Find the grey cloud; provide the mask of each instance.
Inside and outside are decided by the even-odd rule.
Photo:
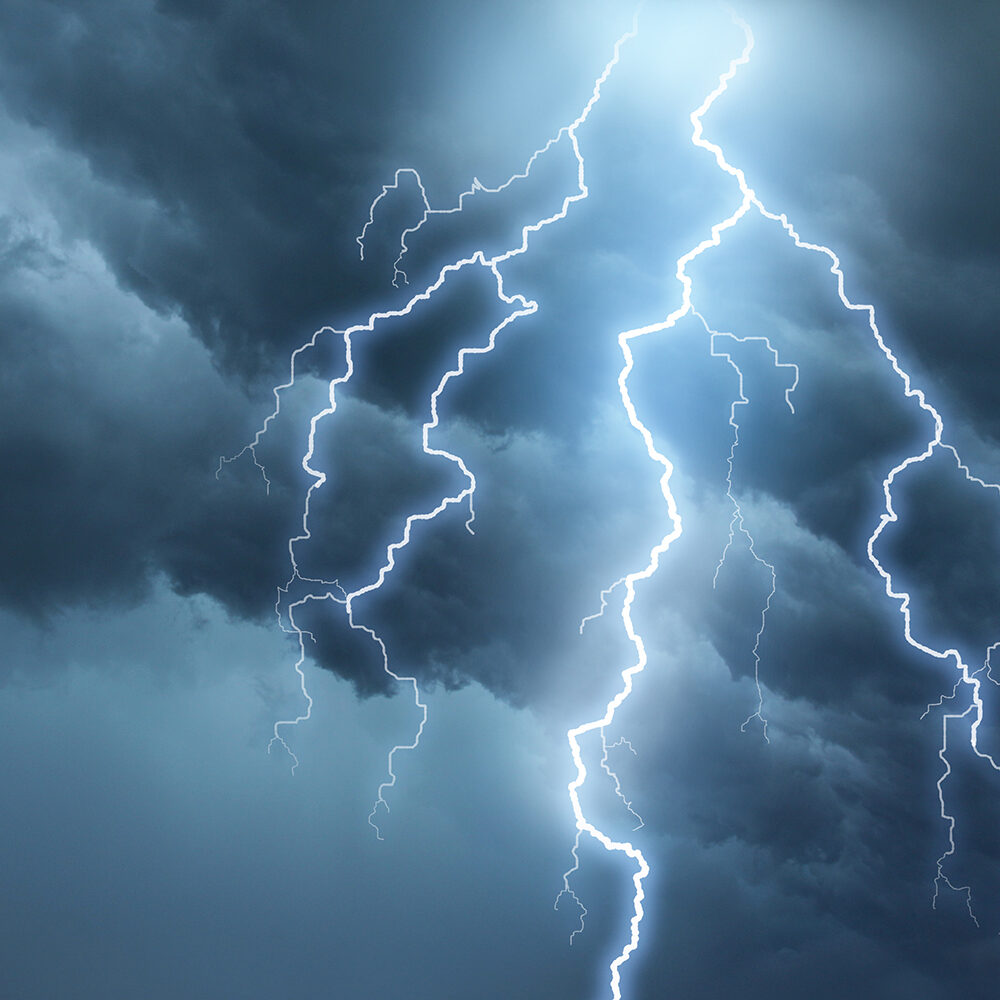
[[[274,626],[275,587],[288,579],[287,540],[301,525],[306,427],[345,364],[339,337],[321,336],[259,451],[272,491],[247,456],[213,474],[260,426],[294,347],[325,322],[341,326],[403,301],[455,250],[506,240],[530,214],[557,207],[576,175],[563,147],[544,175],[460,220],[438,220],[412,242],[409,290],[389,286],[399,229],[416,207],[412,188],[381,204],[363,265],[352,238],[397,162],[422,167],[434,204],[447,204],[475,175],[496,183],[577,112],[628,13],[575,4],[460,11],[455,5],[193,4],[9,3],[0,16],[0,84],[6,104],[0,314],[4,351],[3,629],[15,771],[16,827],[9,931],[20,989],[181,992],[349,989],[388,996],[584,995],[622,930],[628,886],[620,865],[587,844],[578,885],[592,908],[586,937],[563,949],[569,910],[549,911],[572,840],[565,730],[601,713],[635,654],[622,632],[620,588],[602,620],[577,628],[615,578],[641,567],[669,524],[652,463],[620,406],[618,331],[662,320],[681,301],[674,261],[739,203],[735,185],[688,143],[688,115],[740,42],[723,13],[706,13],[686,53],[684,25],[637,42],[582,135],[592,196],[503,270],[508,288],[539,300],[539,313],[516,324],[446,392],[432,442],[462,455],[478,478],[476,535],[464,531],[464,509],[420,527],[380,594],[358,601],[357,618],[384,635],[393,669],[417,676],[435,704],[421,753],[403,755],[393,799],[394,846],[379,855],[357,838],[391,745],[414,730],[413,703],[350,696],[393,691],[374,648],[330,601],[303,608],[315,718],[293,733],[304,768],[289,780],[284,759],[243,761],[232,743],[264,744],[274,719],[302,711],[291,642]],[[950,723],[955,768],[946,787],[962,831],[948,871],[972,885],[984,928],[977,932],[958,893],[929,904],[935,862],[948,840],[936,797],[942,711],[964,712],[969,696],[919,715],[955,682],[951,669],[905,648],[899,614],[865,556],[887,469],[930,437],[930,422],[907,401],[860,315],[845,319],[823,259],[794,252],[777,228],[748,220],[692,270],[705,320],[738,336],[766,336],[803,372],[792,416],[783,402],[788,379],[758,347],[739,348],[749,398],[732,480],[749,528],[778,577],[759,664],[771,745],[754,722],[753,644],[769,580],[739,540],[713,586],[730,516],[725,484],[736,379],[695,321],[635,343],[634,399],[666,456],[685,529],[632,609],[650,660],[610,734],[635,741],[615,758],[645,828],[634,835],[654,861],[644,945],[626,973],[637,998],[671,993],[939,998],[983,995],[994,983],[995,773],[968,748],[968,718]],[[990,190],[992,144],[972,142],[993,12],[968,9],[966,19],[925,5],[754,5],[755,59],[705,122],[773,208],[788,209],[806,237],[843,247],[850,296],[876,302],[882,328],[980,461],[995,461],[990,214],[972,192]],[[304,572],[354,585],[367,579],[410,512],[463,485],[454,468],[419,451],[429,394],[463,343],[481,343],[501,314],[481,268],[456,280],[408,323],[387,323],[356,339],[357,375],[317,434],[314,548],[300,547]],[[900,480],[898,500],[910,517],[879,544],[911,587],[924,627],[981,651],[993,624],[992,507],[937,464]],[[595,779],[586,794],[610,830],[632,830],[623,805]],[[26,954],[68,941],[39,988]],[[78,833],[62,889],[48,864],[68,846],[58,823]],[[176,698],[135,679],[144,670],[172,677],[187,685]],[[650,6],[650,25],[670,27],[673,8]],[[990,715],[979,733],[984,749],[998,745]],[[29,759],[39,718],[54,719]],[[51,716],[33,683],[53,688]]]

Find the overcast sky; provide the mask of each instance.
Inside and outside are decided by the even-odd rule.
[[[357,598],[354,620],[384,641],[390,670],[416,678],[429,713],[419,748],[395,755],[396,783],[368,822],[393,744],[411,744],[422,714],[338,601],[302,599],[366,588],[415,514],[467,484],[456,464],[421,449],[431,393],[510,311],[489,267],[465,265],[407,315],[354,336],[351,377],[316,424],[309,477],[310,421],[346,374],[344,337],[328,331],[298,357],[296,382],[255,452],[217,468],[255,438],[291,358],[316,332],[402,309],[445,265],[521,245],[522,227],[550,217],[578,192],[577,159],[566,135],[500,194],[476,193],[461,214],[435,215],[407,241],[408,284],[392,284],[401,233],[421,219],[423,201],[412,172],[370,209],[400,166],[418,170],[431,206],[450,209],[475,180],[496,188],[581,114],[634,9],[622,1],[8,0],[0,6],[0,993],[15,999],[372,997],[388,1000],[610,997],[609,964],[628,939],[635,865],[585,836],[567,896],[554,908],[575,836],[567,729],[600,718],[636,655],[622,625],[622,587],[672,525],[658,480],[617,385],[620,332],[662,322],[682,301],[675,262],[740,205],[740,188],[691,137],[689,118],[745,44],[728,11],[713,3],[648,2],[577,137],[588,197],[529,238],[526,252],[499,265],[505,294],[538,304],[504,328],[493,351],[469,356],[441,396],[430,446],[459,455],[476,478],[474,535],[466,504],[417,523],[379,591]],[[867,313],[843,309],[828,262],[751,212],[690,266],[694,316],[634,342],[633,402],[658,446],[684,527],[631,609],[649,655],[606,735],[624,799],[601,767],[600,738],[582,738],[589,818],[615,840],[630,839],[650,863],[639,948],[622,970],[624,998],[950,999],[992,997],[1000,970],[1000,695],[983,663],[1000,636],[1000,491],[973,481],[940,447],[892,486],[897,519],[873,550],[907,594],[914,642],[957,651],[974,682],[961,685],[954,659],[933,658],[906,644],[900,602],[888,597],[865,546],[884,512],[883,478],[935,436],[867,326]],[[1000,314],[996,129],[1000,9],[972,3],[777,1],[740,4],[757,46],[704,123],[769,209],[834,249],[853,302],[874,303],[880,333],[943,421],[971,476],[1000,482],[995,317]],[[305,714],[293,622],[304,634],[311,716],[266,752],[275,721]],[[729,551],[730,477],[753,551],[738,530]]]

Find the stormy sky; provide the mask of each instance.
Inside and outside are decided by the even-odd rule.
[[[381,190],[402,166],[419,170],[430,205],[451,209],[475,178],[489,188],[522,171],[532,153],[574,121],[631,21],[633,5],[618,0],[5,0],[0,4],[0,995],[14,999],[370,997],[582,1000],[610,996],[608,966],[627,940],[634,865],[584,837],[571,885],[588,912],[553,904],[573,861],[568,728],[600,717],[636,653],[624,634],[621,587],[581,634],[603,590],[645,563],[670,526],[658,468],[622,408],[620,331],[659,323],[681,303],[675,262],[741,203],[737,183],[692,143],[689,117],[743,47],[743,33],[716,3],[652,3],[577,134],[588,193],[501,266],[505,292],[537,303],[442,392],[432,447],[460,455],[477,480],[473,535],[466,505],[417,524],[379,591],[358,598],[354,619],[378,632],[395,673],[416,677],[429,717],[418,748],[395,756],[397,781],[377,815],[383,841],[367,822],[392,745],[412,742],[421,713],[334,600],[299,606],[311,719],[281,731],[300,766],[279,745],[266,752],[275,721],[305,713],[289,606],[336,587],[293,581],[289,537],[301,533],[311,418],[347,373],[343,336],[323,333],[299,358],[279,416],[247,455],[291,357],[317,331],[400,309],[451,261],[520,245],[523,227],[550,216],[577,190],[577,161],[566,135],[498,195],[478,193],[407,240],[408,284],[392,284],[401,233],[421,219],[423,200],[412,173],[377,202],[361,256],[356,240]],[[865,547],[885,508],[882,483],[891,468],[922,452],[934,422],[908,397],[868,327],[866,313],[844,310],[828,262],[751,213],[691,265],[694,317],[637,341],[629,386],[638,412],[673,467],[683,532],[637,589],[632,615],[649,663],[607,732],[608,755],[640,830],[601,767],[600,739],[583,739],[587,816],[616,839],[630,838],[650,862],[639,947],[622,971],[626,998],[992,997],[1000,970],[1000,693],[984,670],[937,708],[957,669],[912,647]],[[705,120],[705,133],[804,237],[841,255],[847,296],[875,306],[879,328],[975,477],[1000,482],[997,317],[1000,8],[969,1],[754,0],[740,5],[757,47]],[[408,515],[456,495],[466,480],[448,460],[422,452],[431,394],[464,347],[481,347],[510,311],[479,264],[454,273],[405,319],[386,319],[353,339],[353,373],[315,429],[309,539],[295,545],[300,577],[364,589]],[[889,523],[874,551],[909,595],[913,639],[979,669],[1000,637],[1000,491],[971,481],[946,449],[896,478]],[[742,387],[731,489],[769,575],[730,523],[730,413]]]

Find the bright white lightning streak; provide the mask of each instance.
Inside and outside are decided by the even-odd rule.
[[[636,826],[632,827],[634,833],[644,826],[644,822],[639,814],[633,809],[632,802],[626,798],[622,790],[618,775],[610,766],[608,762],[608,751],[623,746],[629,750],[634,756],[638,756],[630,741],[624,738],[620,738],[614,743],[608,745],[603,729],[601,733],[602,747],[601,767],[613,781],[616,795],[620,799],[636,822]]]
[[[402,538],[387,548],[387,557],[375,580],[346,596],[346,606],[352,628],[356,627],[353,618],[353,601],[381,587],[386,577],[395,566],[395,552],[409,544],[413,523],[434,519],[450,505],[460,503],[467,498],[469,502],[469,517],[465,524],[466,530],[472,535],[475,515],[473,500],[476,484],[476,478],[459,456],[430,446],[429,433],[439,425],[438,401],[445,387],[452,378],[460,377],[464,369],[466,355],[488,353],[494,349],[497,336],[505,327],[518,318],[536,312],[537,303],[527,301],[521,295],[507,296],[503,289],[503,281],[495,258],[489,266],[496,279],[498,297],[510,306],[518,300],[523,307],[513,311],[491,330],[486,347],[460,349],[458,356],[458,365],[444,375],[431,396],[431,420],[423,424],[422,447],[426,454],[445,458],[458,466],[466,479],[467,485],[457,496],[444,498],[431,512],[411,515],[407,518]],[[383,839],[375,819],[379,806],[389,809],[383,793],[395,785],[396,777],[393,767],[394,755],[401,750],[414,750],[418,746],[427,718],[427,707],[420,700],[419,688],[415,677],[402,677],[390,669],[384,643],[372,630],[362,627],[380,647],[385,672],[397,681],[412,684],[415,702],[423,713],[419,728],[412,744],[394,746],[389,752],[387,764],[389,779],[380,785],[369,819],[378,839]]]
[[[579,870],[580,865],[579,854],[581,831],[578,827],[571,853],[573,857],[573,865],[563,874],[563,886],[556,898],[553,905],[553,910],[558,910],[560,901],[564,895],[568,895],[574,902],[579,912],[579,925],[570,933],[569,942],[571,946],[577,934],[582,933],[585,927],[585,920],[588,910],[571,887],[570,882],[570,877]]]
[[[569,730],[567,736],[577,774],[567,787],[578,830],[587,833],[609,852],[621,853],[635,862],[633,912],[630,922],[630,937],[610,966],[610,987],[614,1000],[621,999],[620,979],[621,967],[639,945],[639,929],[644,913],[642,903],[645,896],[642,883],[649,872],[649,866],[641,851],[628,841],[615,841],[588,820],[582,810],[578,792],[588,777],[579,740],[588,733],[604,730],[611,725],[617,710],[632,693],[634,677],[645,669],[648,659],[643,639],[635,629],[632,616],[636,584],[653,576],[663,554],[682,533],[682,520],[669,485],[674,466],[656,447],[651,433],[638,416],[628,388],[628,381],[635,364],[630,341],[650,334],[668,330],[692,310],[692,280],[686,273],[687,266],[709,248],[720,245],[722,232],[734,226],[750,207],[752,197],[747,193],[737,211],[711,228],[711,235],[678,259],[675,274],[682,287],[682,303],[661,322],[621,332],[618,339],[625,363],[618,376],[619,391],[629,422],[642,438],[649,458],[663,469],[659,484],[666,503],[671,528],[650,551],[646,566],[623,577],[625,595],[621,614],[626,633],[636,652],[636,662],[621,672],[623,686],[608,702],[603,716]],[[720,78],[717,86],[691,115],[694,144],[713,151],[718,150],[702,138],[702,118],[718,97],[725,91],[739,64],[747,62],[748,49]]]
[[[724,358],[738,375],[738,397],[733,400],[730,409],[729,423],[733,433],[727,464],[727,497],[731,504],[732,510],[727,541],[713,575],[713,590],[717,584],[719,574],[733,545],[737,530],[746,540],[748,550],[753,559],[769,573],[770,589],[761,611],[760,626],[755,638],[752,654],[754,662],[754,679],[758,701],[756,710],[740,725],[743,733],[754,719],[760,720],[764,742],[770,742],[767,732],[768,722],[763,713],[763,692],[760,680],[760,646],[766,627],[767,617],[777,584],[775,566],[758,555],[755,541],[746,526],[742,509],[733,492],[733,476],[735,456],[740,442],[740,426],[736,418],[737,406],[747,406],[750,402],[744,391],[744,374],[728,351],[716,351],[716,338],[726,337],[738,343],[763,343],[773,356],[774,368],[795,370],[791,386],[785,389],[785,401],[791,413],[795,412],[791,396],[798,384],[799,370],[797,365],[781,361],[777,351],[765,336],[741,337],[712,330],[700,313],[696,313],[710,336],[710,352],[712,356]]]
[[[622,791],[619,777],[608,762],[608,750],[624,746],[635,756],[639,756],[629,739],[620,738],[613,744],[607,744],[605,730],[601,729],[602,750],[601,767],[613,782],[616,795],[638,824],[633,829],[633,833],[644,826],[644,821],[635,811],[631,800],[627,799]],[[610,595],[625,581],[621,578],[600,593],[601,606],[598,611],[582,619],[578,631],[582,636],[587,623],[603,617]],[[564,874],[564,888],[557,897],[557,904],[560,897],[569,891],[567,883],[568,878],[580,865],[574,848],[575,865]],[[575,935],[583,929],[583,919],[586,914],[586,909],[574,893],[570,893],[581,910],[581,928],[571,934],[570,943]],[[577,837],[577,849],[579,837]]]
[[[579,630],[580,635],[583,635],[586,624],[590,621],[598,619],[602,617],[607,607],[607,600],[616,588],[625,582],[624,578],[621,578],[609,587],[601,591],[600,597],[601,603],[600,609],[596,612],[583,618],[580,623]]]
[[[969,670],[957,649],[938,650],[913,637],[911,626],[910,593],[895,590],[892,576],[875,555],[875,545],[887,525],[898,520],[892,501],[892,487],[898,475],[910,467],[925,461],[939,448],[951,451],[968,480],[986,488],[1000,491],[1000,485],[985,482],[971,474],[954,447],[943,442],[944,425],[941,415],[927,400],[923,391],[913,386],[911,379],[885,341],[876,323],[874,306],[852,302],[845,294],[845,278],[838,256],[827,246],[803,241],[786,216],[768,211],[748,184],[743,171],[729,164],[719,146],[701,140],[699,121],[696,126],[695,143],[712,152],[720,168],[736,179],[743,197],[741,206],[732,218],[735,222],[751,204],[764,218],[779,223],[798,249],[806,249],[826,256],[830,262],[830,271],[837,279],[837,293],[844,307],[849,310],[867,313],[869,326],[877,345],[902,383],[905,397],[916,399],[919,407],[933,420],[934,433],[922,451],[906,458],[892,469],[882,482],[886,508],[867,543],[868,558],[883,580],[887,596],[898,602],[904,625],[904,639],[914,649],[940,660],[953,659],[961,681],[974,685],[974,703],[979,714],[972,733],[973,749],[999,770],[991,757],[980,752],[975,741],[982,710],[978,682],[970,680]],[[942,787],[951,770],[947,757],[947,716],[942,747],[939,755],[946,769],[938,783],[941,813],[949,828],[949,847],[938,863],[938,875],[935,880],[935,897],[941,881],[957,891],[965,892],[967,887],[954,887],[943,874],[943,863],[954,851],[954,820],[945,811]],[[746,43],[742,55],[730,65],[729,79],[739,65],[747,63],[754,44],[752,31],[746,22],[734,14],[733,19],[744,32]],[[971,889],[966,894],[971,914]],[[727,77],[719,84],[724,90]]]
[[[368,220],[357,240],[363,260],[365,233],[374,220],[375,205],[390,191],[397,188],[401,174],[408,173],[415,177],[426,208],[419,223],[403,232],[400,254],[394,264],[393,284],[408,280],[399,265],[408,248],[405,241],[433,215],[461,212],[465,198],[479,192],[496,193],[527,177],[535,161],[565,136],[569,140],[577,163],[577,191],[565,197],[558,212],[521,228],[521,244],[488,259],[483,251],[445,265],[434,282],[410,298],[403,308],[372,313],[366,322],[339,331],[325,325],[291,354],[289,380],[273,389],[275,407],[251,441],[239,454],[220,461],[218,473],[224,465],[250,452],[269,490],[270,483],[255,450],[280,411],[282,392],[295,386],[297,357],[315,346],[321,334],[329,333],[343,337],[346,363],[345,374],[329,382],[329,405],[311,417],[307,448],[300,465],[312,479],[304,500],[301,533],[289,539],[288,549],[292,575],[284,587],[279,587],[277,609],[280,627],[296,635],[300,653],[295,665],[307,710],[293,719],[276,721],[268,750],[277,742],[291,755],[293,773],[299,762],[280,731],[310,719],[313,702],[307,688],[304,672],[305,636],[314,637],[295,623],[295,610],[310,601],[330,600],[345,606],[350,628],[365,632],[380,648],[384,671],[397,682],[412,684],[415,704],[423,715],[413,743],[394,746],[387,756],[388,780],[381,784],[369,820],[379,839],[383,839],[375,817],[380,806],[389,809],[383,793],[397,782],[393,765],[396,752],[416,749],[427,720],[427,706],[421,702],[417,678],[396,674],[389,666],[387,649],[373,629],[354,621],[354,601],[380,588],[395,565],[396,553],[409,544],[414,524],[432,520],[449,507],[469,500],[470,515],[465,528],[473,534],[475,477],[459,456],[430,446],[429,433],[439,425],[437,404],[448,382],[463,375],[466,356],[492,352],[499,333],[516,319],[537,312],[537,302],[505,293],[500,265],[528,251],[529,236],[566,217],[571,205],[588,197],[584,161],[576,134],[600,99],[602,87],[619,61],[622,46],[637,33],[635,18],[631,29],[617,40],[613,54],[595,83],[590,97],[578,117],[532,154],[523,170],[495,188],[486,188],[475,178],[471,189],[461,195],[455,209],[431,209],[419,173],[408,168],[397,171],[392,185],[385,185],[372,204]],[[456,496],[445,497],[432,511],[408,515],[401,539],[387,546],[385,560],[373,580],[349,593],[339,583],[304,577],[299,570],[295,546],[311,539],[309,520],[312,495],[326,483],[326,474],[312,467],[318,424],[337,410],[336,388],[349,382],[354,372],[353,335],[372,331],[378,322],[410,315],[415,306],[428,300],[443,285],[449,275],[475,263],[490,270],[495,280],[498,298],[508,306],[517,306],[491,332],[486,346],[460,349],[457,366],[443,376],[430,398],[431,419],[423,424],[422,445],[424,453],[448,460],[459,468],[467,484]],[[320,594],[310,594],[289,605],[287,614],[290,630],[281,622],[280,601],[296,581],[315,584],[327,589]]]

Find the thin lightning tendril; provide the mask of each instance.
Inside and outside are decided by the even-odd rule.
[[[644,827],[644,822],[641,817],[633,808],[631,800],[627,799],[623,793],[618,775],[610,766],[608,762],[608,754],[609,750],[624,746],[634,756],[639,756],[630,741],[620,737],[615,743],[607,744],[605,733],[602,729],[601,734],[602,752],[601,767],[613,782],[616,795],[622,802],[630,814],[635,820],[637,825],[633,827],[633,833]]]
[[[920,719],[926,718],[933,708],[942,707],[944,701],[953,699],[963,684],[971,687],[971,703],[962,713],[944,713],[942,717],[942,742],[938,755],[945,769],[936,784],[939,800],[940,814],[948,829],[948,847],[937,861],[932,906],[936,908],[940,887],[942,883],[951,890],[965,896],[966,906],[970,916],[976,926],[980,926],[972,905],[972,886],[956,886],[944,872],[945,861],[954,855],[956,850],[955,837],[956,818],[947,811],[944,792],[944,783],[951,773],[951,765],[947,755],[948,747],[948,722],[967,718],[975,710],[975,717],[970,727],[970,744],[975,754],[989,763],[994,770],[1000,771],[1000,766],[991,755],[980,750],[978,746],[978,729],[983,720],[984,706],[980,695],[981,685],[979,674],[983,673],[994,685],[999,684],[991,675],[991,655],[1000,645],[998,641],[988,648],[983,666],[970,674],[967,665],[961,663],[962,675],[950,695],[943,696],[938,702],[928,705]],[[967,469],[965,474],[972,478]]]
[[[775,369],[793,369],[795,378],[785,392],[785,401],[793,415],[795,411],[791,396],[800,381],[798,365],[781,361],[777,351],[766,336],[741,337],[713,330],[700,313],[695,313],[709,334],[711,356],[725,359],[738,376],[738,395],[731,403],[729,421],[733,434],[727,462],[726,494],[732,509],[727,540],[713,576],[713,590],[717,585],[719,574],[733,545],[737,531],[745,538],[748,550],[754,561],[766,570],[770,579],[770,588],[761,611],[760,624],[752,651],[754,663],[754,679],[757,696],[757,709],[740,725],[743,733],[755,718],[761,723],[763,740],[770,742],[767,732],[768,722],[763,713],[764,698],[760,678],[760,645],[766,629],[767,617],[777,586],[775,566],[757,554],[755,541],[746,526],[742,508],[733,491],[733,477],[735,457],[740,441],[740,425],[736,418],[737,406],[748,406],[750,402],[744,391],[744,373],[728,351],[716,349],[717,338],[728,338],[737,343],[763,343],[772,356]]]
[[[602,751],[600,763],[602,768],[614,784],[615,793],[638,824],[632,828],[634,833],[644,825],[644,821],[635,811],[631,800],[627,799],[622,791],[619,776],[611,767],[608,760],[608,751],[623,745],[634,755],[638,756],[629,739],[621,738],[611,745],[607,743],[606,732],[603,727],[600,731]],[[573,899],[579,911],[579,926],[570,933],[569,943],[572,944],[575,936],[584,930],[587,909],[569,884],[569,878],[579,870],[578,850],[582,830],[578,827],[572,852],[573,864],[563,875],[563,888],[559,891],[554,904],[557,909],[562,896],[568,895]],[[621,578],[600,592],[601,605],[598,611],[582,618],[579,627],[581,637],[588,622],[602,618],[608,605],[608,599],[613,592],[625,582],[625,578]]]

